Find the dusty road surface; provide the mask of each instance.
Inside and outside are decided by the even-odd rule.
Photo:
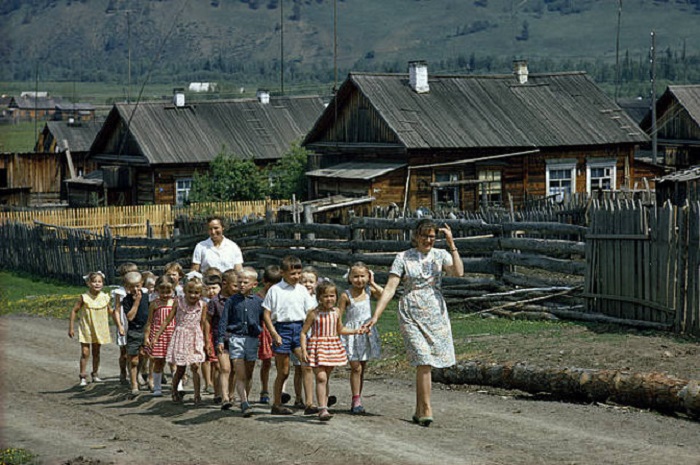
[[[330,422],[324,423],[298,413],[289,417],[270,416],[268,408],[256,404],[253,418],[242,418],[238,411],[221,412],[206,396],[204,405],[195,407],[190,393],[183,405],[173,405],[168,397],[153,399],[145,391],[135,400],[128,400],[126,388],[118,384],[117,351],[115,344],[103,347],[102,374],[107,381],[80,389],[77,385],[79,343],[67,337],[67,322],[45,318],[12,316],[0,318],[2,365],[2,447],[24,447],[38,454],[43,463],[56,464],[276,463],[385,464],[647,464],[700,465],[700,422],[633,409],[549,401],[514,395],[501,395],[475,390],[452,390],[436,384],[433,397],[436,421],[429,429],[411,424],[414,393],[410,381],[373,376],[365,382],[365,406],[371,414],[361,417],[348,415],[349,382],[337,376],[330,385],[340,401]],[[253,389],[257,400],[257,383]]]

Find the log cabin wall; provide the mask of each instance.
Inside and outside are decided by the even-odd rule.
[[[0,187],[13,188],[30,188],[30,204],[43,203],[48,201],[53,202],[60,198],[61,181],[60,170],[60,156],[56,154],[30,153],[2,153],[0,157]]]

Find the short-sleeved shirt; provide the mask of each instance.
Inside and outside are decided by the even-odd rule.
[[[142,292],[142,296],[136,314],[132,320],[128,321],[128,331],[142,331],[148,319],[149,310],[149,296],[147,292]],[[134,302],[134,296],[128,293],[122,300],[123,309],[125,314],[128,314],[132,309]]]
[[[305,320],[307,312],[311,310],[317,306],[315,298],[311,296],[306,288],[300,284],[292,285],[283,280],[269,289],[262,305],[264,309],[271,311],[271,318],[273,322],[288,322],[301,321]]]
[[[200,272],[204,272],[209,268],[214,267],[219,268],[222,272],[233,268],[237,265],[243,263],[243,258],[242,251],[236,243],[225,237],[219,247],[215,246],[211,238],[200,242],[195,247],[192,258],[192,263],[200,265]]]

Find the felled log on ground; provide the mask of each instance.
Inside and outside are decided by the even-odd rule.
[[[638,373],[615,370],[598,370],[574,368],[543,368],[515,362],[496,364],[479,361],[460,362],[452,367],[432,370],[433,381],[449,384],[466,384],[483,385],[524,391],[530,393],[550,393],[561,399],[607,402],[611,401],[619,404],[671,413],[685,413],[696,417],[700,416],[700,380],[691,380],[676,378],[660,373]]]

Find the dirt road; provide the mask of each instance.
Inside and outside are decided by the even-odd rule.
[[[102,373],[107,382],[82,388],[77,386],[79,344],[67,337],[67,321],[14,316],[0,318],[2,357],[2,447],[24,447],[38,454],[44,463],[92,464],[96,463],[137,464],[191,463],[208,464],[235,463],[282,463],[521,464],[700,464],[700,423],[633,409],[545,401],[524,397],[495,395],[475,390],[457,391],[436,384],[433,397],[436,421],[429,429],[410,423],[415,394],[409,381],[372,377],[365,384],[365,405],[372,415],[359,417],[348,415],[349,384],[346,378],[335,377],[331,389],[340,398],[333,420],[325,424],[300,414],[289,417],[272,417],[267,408],[257,404],[253,418],[242,418],[237,410],[223,412],[212,404],[209,396],[203,406],[194,407],[189,394],[184,405],[173,405],[168,398],[153,399],[145,392],[134,400],[127,400],[127,390],[117,382],[117,349],[114,344],[103,348]]]

